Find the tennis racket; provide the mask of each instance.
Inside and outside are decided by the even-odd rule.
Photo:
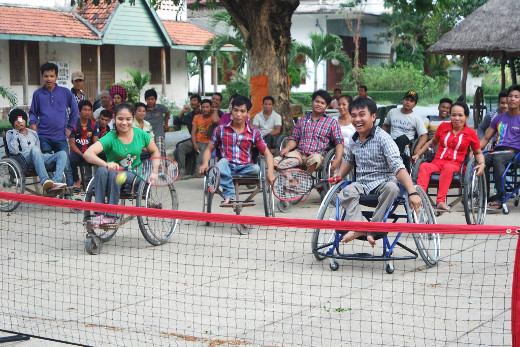
[[[334,177],[326,179],[318,179],[307,172],[300,169],[290,169],[282,172],[276,177],[273,183],[273,193],[279,200],[286,201],[293,201],[302,198],[310,192],[315,187],[326,182],[331,183],[335,183],[341,181],[342,177]]]
[[[293,168],[299,167],[302,163],[300,159],[295,157],[284,156],[277,165],[276,168],[277,171],[281,171]]]
[[[210,168],[206,173],[207,178],[206,179],[208,191],[213,194],[214,193],[218,190],[220,181],[220,172],[218,168],[214,165],[210,167]]]
[[[128,167],[124,168],[124,171],[133,172],[140,180],[144,181],[153,186],[167,186],[174,183],[178,175],[178,167],[177,163],[170,159],[165,157],[152,157],[142,162],[139,166],[134,169]],[[119,171],[123,171],[122,166]]]

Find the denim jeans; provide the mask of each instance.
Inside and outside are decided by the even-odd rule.
[[[63,151],[67,154],[67,159],[65,167],[65,172],[66,182],[67,186],[71,186],[75,183],[72,176],[72,172],[69,159],[70,148],[67,140],[58,140],[40,137],[40,148],[43,153],[49,153]]]
[[[95,192],[95,203],[107,203],[105,197],[107,194],[108,198],[108,204],[119,205],[120,193],[122,185],[116,184],[116,175],[121,171],[110,171],[103,167],[98,167],[95,174],[94,183],[93,181]],[[126,179],[125,184],[131,184],[135,177],[135,174],[125,171],[127,175]],[[107,213],[108,216],[116,216],[116,214],[111,213]],[[138,184],[136,183],[135,187],[137,190]]]
[[[223,193],[222,195],[224,199],[228,198],[235,199],[235,188],[233,184],[232,174],[238,174],[246,176],[256,176],[260,172],[260,168],[258,164],[238,165],[231,165],[227,159],[221,159],[216,165],[220,172],[220,185],[222,188]]]
[[[48,153],[42,154],[41,150],[37,146],[33,146],[28,154],[24,155],[24,158],[29,168],[34,168],[36,171],[40,180],[40,184],[42,184],[49,179],[48,172],[47,174],[46,166],[49,167],[55,164],[55,169],[53,179],[54,183],[61,183],[63,178],[64,169],[67,161],[67,157],[66,152],[62,151],[57,152],[52,154]]]

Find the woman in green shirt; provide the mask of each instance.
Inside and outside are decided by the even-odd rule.
[[[134,169],[141,163],[140,156],[143,148],[145,148],[150,152],[152,157],[159,157],[160,155],[158,148],[148,133],[140,129],[133,127],[134,118],[133,109],[129,104],[120,104],[114,109],[115,117],[115,131],[109,132],[90,147],[84,154],[85,161],[98,166],[94,179],[95,199],[95,203],[107,203],[104,196],[108,195],[108,204],[113,204],[117,205],[119,201],[121,185],[116,183],[116,176],[119,172],[120,167]],[[98,213],[91,223],[96,226],[104,224],[112,224],[116,222],[116,214],[108,214]],[[127,170],[127,177],[125,183],[131,183],[136,176]],[[97,157],[101,152],[105,153],[107,160],[105,161]]]

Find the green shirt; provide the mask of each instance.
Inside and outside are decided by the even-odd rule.
[[[98,140],[102,144],[104,153],[106,154],[107,162],[115,162],[125,168],[131,166],[134,170],[141,162],[140,157],[143,147],[147,147],[150,142],[150,134],[140,129],[133,127],[134,135],[132,142],[129,144],[123,144],[117,136],[116,131],[111,131]]]

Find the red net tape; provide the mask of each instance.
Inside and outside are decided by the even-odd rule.
[[[113,213],[166,218],[220,223],[287,227],[311,229],[333,229],[376,232],[383,230],[387,232],[420,233],[465,234],[520,234],[520,226],[478,225],[432,224],[425,228],[424,224],[407,224],[405,230],[402,223],[389,223],[333,221],[306,219],[280,218],[206,213],[186,211],[163,210],[138,207],[91,203],[30,195],[0,192],[0,199],[42,205],[98,211],[103,211]]]

